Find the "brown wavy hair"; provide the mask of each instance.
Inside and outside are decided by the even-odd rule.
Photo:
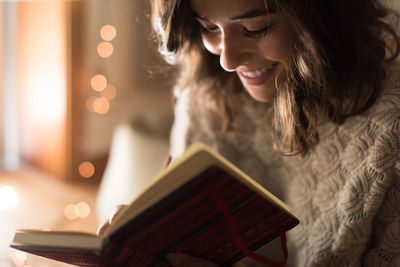
[[[397,58],[400,50],[400,39],[394,28],[386,21],[389,15],[399,18],[397,14],[381,5],[378,0],[267,0],[266,6],[270,5],[286,19],[294,30],[296,40],[288,59],[289,67],[277,76],[278,93],[274,101],[274,121],[277,131],[277,149],[288,155],[295,154],[305,155],[318,141],[317,125],[327,120],[341,125],[347,117],[364,112],[374,103],[379,95],[385,75],[385,65]],[[176,85],[177,89],[191,88],[223,117],[223,130],[228,130],[232,121],[233,99],[238,93],[243,91],[243,86],[235,73],[225,72],[219,65],[219,57],[207,52],[202,43],[200,26],[192,14],[189,0],[150,0],[152,8],[152,24],[160,52],[168,63],[178,66],[179,74]]]

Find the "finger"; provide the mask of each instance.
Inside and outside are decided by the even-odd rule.
[[[172,160],[172,156],[171,155],[167,155],[167,157],[165,159],[162,170],[164,170],[168,167]]]
[[[115,207],[113,213],[110,217],[108,221],[109,224],[112,224],[117,216],[123,209],[124,207],[125,209],[126,205],[119,205]]]
[[[99,227],[97,230],[97,235],[101,235],[104,234],[104,233],[109,226],[109,222],[107,221],[105,222],[100,226]]]
[[[191,256],[181,253],[171,253],[167,254],[166,259],[172,266],[191,267],[219,267],[216,264],[204,259]]]
[[[101,235],[105,233],[106,229],[109,228],[109,227],[115,219],[116,217],[122,210],[125,206],[126,205],[119,205],[115,207],[113,213],[109,219],[100,226],[99,227],[97,231],[97,235]]]

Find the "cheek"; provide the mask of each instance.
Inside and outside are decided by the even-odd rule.
[[[294,35],[289,29],[285,29],[277,33],[271,34],[268,39],[266,39],[262,45],[261,49],[265,57],[268,57],[273,60],[280,61],[285,61],[292,50],[294,45]]]
[[[205,48],[211,53],[215,55],[220,55],[220,44],[219,46],[220,39],[217,35],[213,36],[204,34],[202,34],[202,41]]]
[[[281,49],[280,54],[283,56],[281,57],[287,58],[289,54],[293,51],[295,40],[294,35],[295,34],[288,30],[281,40],[280,45]]]

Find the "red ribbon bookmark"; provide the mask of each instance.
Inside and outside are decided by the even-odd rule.
[[[247,256],[259,262],[269,266],[275,267],[279,267],[284,266],[288,258],[288,253],[286,241],[286,233],[285,229],[281,229],[280,235],[281,239],[281,245],[284,257],[283,261],[276,261],[254,252],[248,249],[244,243],[243,243],[238,235],[232,215],[229,209],[219,195],[212,184],[208,183],[205,186],[209,194],[216,203],[219,209],[223,214],[226,221],[228,223],[231,230],[234,241],[238,248]]]

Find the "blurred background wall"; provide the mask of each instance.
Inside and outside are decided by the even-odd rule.
[[[4,104],[0,112],[1,134],[0,145],[3,168],[17,169],[19,160],[30,163],[62,180],[79,180],[83,175],[98,181],[102,175],[107,159],[115,126],[123,122],[129,123],[135,120],[148,120],[167,128],[172,118],[170,95],[171,81],[166,79],[165,66],[156,54],[150,33],[148,1],[130,0],[91,0],[57,1],[47,1],[12,1],[0,2],[0,8],[8,10],[2,13],[1,40],[9,40],[1,42],[2,80],[0,98]],[[14,157],[13,162],[7,159]]]
[[[0,266],[33,266],[52,267],[65,265],[30,255],[21,254],[8,247],[17,228],[29,228],[67,230],[81,230],[93,233],[118,204],[129,202],[161,169],[164,158],[168,152],[169,130],[172,122],[171,87],[173,81],[170,71],[166,71],[166,66],[156,53],[150,32],[148,0],[39,0],[19,1],[0,1],[0,243]]]

